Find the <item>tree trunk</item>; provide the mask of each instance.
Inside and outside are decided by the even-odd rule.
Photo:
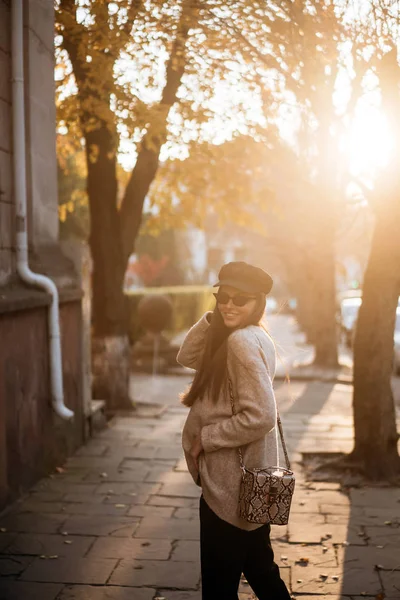
[[[108,410],[123,409],[132,409],[132,404],[129,395],[130,355],[127,332],[128,320],[127,301],[123,292],[123,284],[126,265],[122,252],[120,224],[117,206],[117,191],[115,141],[112,134],[105,124],[86,134],[88,178],[87,185],[89,199],[91,223],[90,244],[93,264],[92,281],[92,346],[93,398],[106,400]],[[95,160],[91,160],[91,156],[95,156]]]
[[[398,436],[396,426],[396,416],[391,384],[393,362],[394,330],[397,304],[400,293],[400,192],[399,147],[400,132],[399,99],[400,70],[397,61],[397,52],[394,48],[383,57],[377,70],[380,81],[383,107],[391,129],[395,146],[392,158],[385,172],[376,185],[379,194],[372,194],[370,200],[375,212],[376,219],[369,260],[365,274],[363,288],[363,299],[356,328],[354,348],[354,389],[353,404],[354,426],[354,449],[351,456],[364,467],[365,472],[373,479],[386,479],[400,476],[400,459],[397,448]]]
[[[400,460],[397,449],[398,435],[396,429],[395,407],[391,386],[394,329],[396,310],[400,288],[400,242],[398,233],[400,228],[400,210],[394,211],[387,208],[378,212],[368,265],[365,274],[363,288],[363,301],[359,312],[354,345],[354,385],[353,408],[355,445],[351,457],[363,465],[365,471],[372,479],[386,479],[400,474]],[[400,201],[396,196],[393,206]]]
[[[314,298],[310,284],[313,265],[309,257],[309,253],[308,249],[303,247],[301,253],[298,249],[297,253],[301,259],[292,266],[294,267],[291,271],[291,280],[294,284],[294,289],[297,303],[296,310],[296,317],[299,325],[306,337],[306,343],[315,345],[315,328],[316,324],[314,318]]]
[[[312,279],[315,343],[315,353],[314,364],[322,367],[333,368],[338,366],[337,332],[336,315],[335,252],[334,248],[335,220],[324,213],[317,222],[315,237],[316,242],[313,259]]]

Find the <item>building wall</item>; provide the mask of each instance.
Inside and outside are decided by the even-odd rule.
[[[31,288],[22,283],[16,273],[15,230],[15,211],[12,180],[12,141],[11,46],[10,33],[11,29],[10,0],[0,0],[0,508],[28,487],[39,477],[61,464],[70,453],[82,443],[84,435],[82,355],[82,322],[81,291],[78,278],[71,261],[63,253],[58,242],[58,208],[55,142],[54,61],[53,39],[54,35],[54,15],[53,0],[24,0],[24,76],[25,82],[28,233],[31,269],[52,277],[59,290],[65,404],[75,412],[73,422],[63,421],[52,411],[49,364],[48,313],[50,297],[41,290]]]
[[[11,88],[10,83],[11,77],[10,44],[10,3],[4,0],[0,0],[0,286],[8,283],[15,268],[15,258],[12,249],[14,242],[12,223],[12,178],[11,155],[12,150],[11,133]]]
[[[47,330],[47,306],[39,306],[16,312],[7,312],[0,315],[0,401],[3,430],[0,440],[6,459],[3,465],[6,475],[3,482],[3,504],[25,490],[40,477],[64,462],[65,458],[82,443],[83,433],[81,317],[80,302],[69,302],[61,305],[60,315],[61,321],[63,365],[65,404],[75,412],[73,422],[67,423],[59,418],[52,409],[49,386],[49,360]]]
[[[58,239],[58,203],[54,201],[57,197],[57,173],[55,139],[56,114],[54,98],[55,92],[54,69],[54,0],[29,0],[24,3],[25,15],[25,25],[24,29],[25,53],[27,152],[28,171],[27,186],[31,209],[30,241],[34,249],[56,243]]]

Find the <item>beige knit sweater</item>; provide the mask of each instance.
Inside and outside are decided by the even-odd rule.
[[[194,439],[200,432],[204,450],[199,457],[200,480],[204,499],[213,511],[222,519],[244,530],[257,529],[261,525],[249,523],[238,516],[238,503],[241,474],[238,447],[242,447],[245,466],[251,468],[277,465],[278,457],[276,422],[276,402],[272,385],[276,364],[276,354],[273,342],[264,330],[255,325],[234,331],[228,338],[227,366],[234,392],[236,416],[233,415],[227,386],[222,388],[218,403],[214,403],[208,394],[196,400],[190,409],[182,434],[182,443],[189,471],[197,484],[199,474],[189,453]],[[199,367],[203,349],[209,326],[206,313],[189,331],[176,358],[181,365],[195,369]]]

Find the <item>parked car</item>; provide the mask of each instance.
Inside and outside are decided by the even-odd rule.
[[[340,324],[341,330],[345,343],[348,348],[352,348],[353,341],[355,324],[357,319],[359,309],[363,299],[359,296],[343,298],[340,307]]]
[[[398,375],[400,375],[400,307],[398,307],[396,313],[396,319],[394,337],[394,372]]]

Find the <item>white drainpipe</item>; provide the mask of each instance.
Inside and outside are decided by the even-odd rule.
[[[26,182],[25,129],[24,96],[23,51],[23,0],[12,0],[12,100],[13,140],[14,193],[16,209],[17,270],[22,280],[27,283],[43,289],[51,295],[52,299],[48,317],[50,344],[49,342],[52,404],[55,411],[60,417],[67,420],[72,419],[74,414],[64,403],[59,317],[59,310],[58,291],[53,281],[49,278],[31,271],[28,262]]]

